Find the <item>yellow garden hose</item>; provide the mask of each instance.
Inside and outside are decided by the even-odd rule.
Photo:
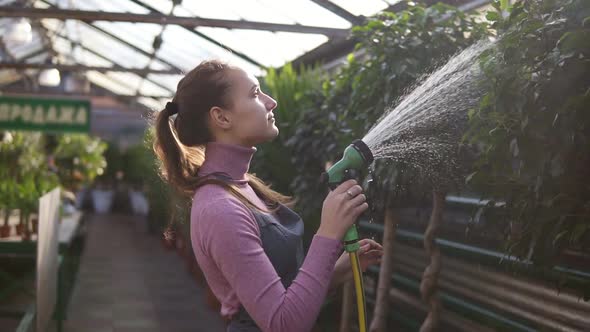
[[[359,327],[360,332],[366,332],[367,330],[365,298],[364,288],[360,262],[357,251],[349,252],[350,261],[353,273],[353,277],[357,302],[358,319]]]
[[[341,159],[332,166],[322,175],[323,181],[327,181],[329,186],[333,191],[340,184],[348,179],[354,179],[356,171],[366,167],[373,162],[374,158],[372,153],[366,143],[361,140],[355,140],[346,148]],[[366,310],[364,289],[362,277],[362,272],[358,255],[359,245],[358,241],[359,237],[356,229],[356,225],[353,224],[346,233],[343,239],[345,250],[349,253],[353,275],[357,302],[359,330],[362,332],[367,332]]]

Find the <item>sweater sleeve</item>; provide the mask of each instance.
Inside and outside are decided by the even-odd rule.
[[[337,240],[317,235],[313,237],[309,250],[295,279],[287,290],[283,286],[278,275],[263,249],[258,227],[252,213],[237,200],[225,199],[210,203],[201,214],[202,221],[210,224],[204,244],[207,251],[231,286],[244,307],[260,328],[266,332],[275,331],[292,332],[311,331],[325,298],[332,275],[335,263],[342,249],[342,244]]]

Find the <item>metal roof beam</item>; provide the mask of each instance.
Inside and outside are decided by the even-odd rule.
[[[49,97],[55,96],[72,97],[110,97],[135,100],[139,97],[151,98],[156,99],[167,99],[172,96],[166,95],[138,95],[140,96],[132,95],[127,95],[117,94],[109,90],[105,90],[105,95],[94,93],[70,93],[62,91],[52,91],[30,92],[23,91],[17,92],[9,91],[5,91],[5,96],[19,96],[28,97],[26,96],[44,97],[48,96]]]
[[[108,67],[77,65],[56,64],[40,63],[22,63],[4,62],[0,62],[0,69],[39,69],[39,70],[56,68],[61,71],[87,71],[110,72],[124,72],[133,73],[138,75],[157,74],[171,74],[175,75],[180,74],[176,71],[171,69],[161,70],[138,68],[128,68],[116,65]]]
[[[280,31],[300,33],[321,34],[328,36],[345,36],[349,34],[349,29],[341,29],[311,26],[259,22],[240,20],[239,21],[193,17],[184,17],[151,13],[152,14],[141,14],[78,10],[49,8],[45,9],[33,8],[26,8],[11,6],[0,7],[0,17],[7,17],[48,18],[58,19],[62,20],[73,19],[89,22],[97,21],[126,22],[162,24],[170,24],[183,26],[193,28],[200,26],[217,27],[231,29],[247,29],[271,31]]]
[[[311,0],[311,1],[333,13],[345,19],[350,22],[354,25],[359,25],[363,23],[366,17],[362,16],[358,16],[352,13],[332,2],[328,0]]]

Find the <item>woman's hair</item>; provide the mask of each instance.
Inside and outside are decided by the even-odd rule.
[[[232,102],[229,97],[229,91],[231,86],[226,73],[234,67],[226,63],[216,60],[209,60],[201,63],[182,78],[178,84],[176,93],[172,101],[157,116],[155,122],[155,134],[153,148],[160,162],[160,177],[180,192],[190,196],[200,187],[209,183],[221,185],[244,204],[249,207],[260,210],[257,206],[247,199],[234,184],[215,177],[200,177],[196,174],[203,163],[205,155],[205,144],[213,139],[207,123],[209,110],[215,106],[226,108],[232,107]],[[273,190],[260,179],[253,174],[248,173],[247,178],[250,185],[266,205],[269,210],[274,211],[282,204],[291,205],[294,201],[289,197],[281,194]],[[170,117],[177,113],[175,118]]]

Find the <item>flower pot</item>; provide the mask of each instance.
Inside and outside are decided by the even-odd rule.
[[[26,225],[24,224],[18,224],[15,226],[16,232],[16,233],[18,236],[22,236],[26,228]]]
[[[112,208],[114,194],[112,190],[104,190],[94,189],[91,194],[93,202],[94,210],[96,213],[103,214],[110,213]]]
[[[10,233],[11,228],[10,225],[3,225],[1,226],[0,227],[0,238],[5,238],[9,237],[11,232]]]
[[[135,215],[147,216],[149,212],[149,204],[147,199],[143,193],[139,191],[131,190],[129,192],[129,197],[131,204],[132,210]]]
[[[31,241],[32,235],[32,233],[27,229],[25,229],[23,233],[21,238],[23,242],[24,241]]]

